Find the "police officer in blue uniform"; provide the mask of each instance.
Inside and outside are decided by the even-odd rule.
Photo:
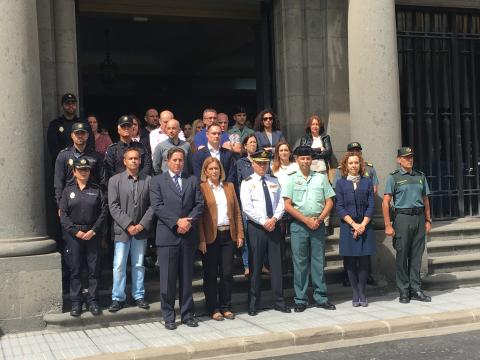
[[[95,144],[93,134],[87,121],[78,117],[76,113],[77,111],[77,99],[75,95],[71,93],[67,93],[62,96],[61,102],[62,104],[63,114],[50,122],[47,132],[47,145],[52,161],[55,161],[60,151],[72,145],[72,140],[70,136],[72,127],[74,123],[81,122],[85,124],[86,128],[89,133],[89,137],[87,143],[87,148],[91,150],[95,150]]]
[[[105,191],[106,189],[105,173],[103,165],[103,159],[99,158],[96,152],[87,148],[87,143],[89,136],[88,130],[84,122],[77,122],[72,125],[71,134],[73,145],[62,150],[57,157],[55,164],[54,186],[55,190],[55,199],[58,207],[63,191],[65,187],[74,184],[75,180],[73,173],[73,160],[81,157],[88,158],[91,167],[90,176],[90,181],[97,184]]]
[[[86,262],[88,273],[88,286],[87,305],[91,313],[96,316],[101,314],[101,310],[97,302],[97,296],[99,265],[99,252],[100,242],[98,236],[107,215],[107,204],[102,189],[89,181],[91,166],[89,159],[81,157],[73,160],[75,183],[64,188],[60,203],[60,219],[64,233],[64,240],[66,244],[65,256],[70,269],[70,296],[72,304],[71,315],[76,317],[81,315],[83,301],[81,291],[82,287],[81,280],[81,274]]]
[[[240,192],[240,197],[243,211],[248,218],[249,263],[250,271],[249,307],[248,314],[253,317],[258,314],[261,292],[261,273],[267,252],[269,261],[271,278],[271,285],[275,310],[290,314],[291,310],[286,304],[283,295],[283,285],[281,255],[281,233],[279,220],[283,217],[284,209],[284,203],[279,182],[275,177],[266,173],[273,154],[263,150],[251,155],[254,174],[242,181]]]
[[[421,263],[426,241],[425,236],[431,229],[431,216],[428,196],[430,191],[424,174],[413,168],[414,153],[411,147],[398,148],[397,161],[401,168],[389,174],[387,180],[382,205],[386,236],[393,236],[394,247],[396,251],[396,283],[400,294],[399,299],[400,303],[409,303],[411,299],[430,303],[431,298],[421,290],[421,280],[420,275]],[[390,218],[390,204],[393,199],[394,219]]]
[[[104,163],[107,179],[108,179],[114,175],[125,171],[125,166],[123,160],[123,156],[126,149],[134,147],[139,150],[141,158],[140,174],[151,175],[153,170],[151,158],[147,150],[143,144],[136,141],[132,141],[132,131],[133,121],[131,117],[126,115],[123,115],[118,119],[117,126],[118,133],[120,138],[118,142],[112,144],[107,148]]]

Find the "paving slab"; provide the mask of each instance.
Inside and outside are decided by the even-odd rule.
[[[120,360],[125,359],[192,359],[221,354],[245,352],[296,345],[302,345],[368,336],[373,336],[447,326],[480,322],[480,307],[478,303],[480,287],[473,287],[431,292],[433,302],[427,303],[413,301],[409,304],[399,304],[396,292],[370,298],[368,307],[353,308],[350,301],[337,301],[337,311],[328,311],[310,306],[305,312],[286,314],[272,310],[261,311],[257,316],[252,317],[243,312],[239,312],[235,320],[214,321],[207,317],[199,317],[199,328],[190,328],[177,321],[178,327],[175,331],[166,330],[162,322],[154,319],[148,321],[144,320],[120,325],[83,329],[48,329],[44,331],[4,335],[0,339],[0,359],[68,359],[91,358]]]

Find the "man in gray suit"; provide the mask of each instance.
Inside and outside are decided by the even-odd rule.
[[[109,308],[109,312],[116,312],[124,306],[126,298],[125,290],[126,282],[126,269],[129,252],[131,257],[132,287],[132,296],[137,306],[144,309],[148,309],[149,305],[145,300],[144,277],[145,270],[144,265],[144,259],[147,243],[147,239],[151,236],[153,228],[154,212],[150,205],[150,186],[151,176],[139,173],[141,158],[140,151],[136,148],[128,148],[123,155],[123,160],[126,170],[110,178],[108,185],[108,199],[110,212],[114,223],[113,228],[115,245],[113,269],[112,303]]]
[[[200,191],[197,178],[193,176],[187,176],[182,173],[185,160],[185,153],[182,148],[174,147],[168,150],[167,157],[168,171],[154,177],[150,185],[150,198],[152,207],[158,220],[156,231],[156,240],[158,259],[160,266],[160,293],[161,307],[166,329],[172,330],[176,329],[174,308],[176,291],[177,277],[179,281],[179,292],[181,319],[182,323],[190,327],[197,327],[198,323],[194,316],[194,306],[192,292],[192,283],[194,256],[199,243],[197,223],[203,211],[204,203],[203,196]]]

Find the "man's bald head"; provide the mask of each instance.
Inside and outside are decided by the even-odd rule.
[[[170,119],[172,120],[168,120],[165,126],[165,132],[170,139],[176,141],[178,140],[178,138],[180,131],[180,122],[175,119]]]
[[[166,130],[166,128],[167,122],[173,119],[174,119],[174,115],[172,112],[168,110],[165,110],[160,113],[160,126],[162,131],[165,132]]]

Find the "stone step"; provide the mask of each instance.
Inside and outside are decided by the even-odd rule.
[[[466,271],[476,270],[480,269],[480,253],[475,253],[471,254],[451,255],[446,256],[428,257],[428,268],[429,274],[449,273],[453,272]]]
[[[146,274],[144,284],[146,292],[146,298],[150,301],[159,301],[159,293],[160,289],[158,269]],[[338,284],[342,282],[343,278],[343,261],[336,264],[328,264],[325,268],[326,280],[327,284]],[[104,277],[103,286],[98,290],[99,302],[106,307],[111,301],[112,280]],[[235,274],[233,277],[233,293],[246,293],[248,289],[248,279],[242,274]],[[200,275],[196,273],[192,282],[193,291],[200,293],[203,291],[203,280]],[[290,272],[284,275],[284,288],[293,288],[293,274]],[[270,275],[264,274],[262,277],[262,283],[264,288],[270,287]],[[70,307],[68,293],[63,294],[64,304],[64,311],[69,311]],[[126,293],[128,298],[131,292],[129,270],[127,273],[127,279]]]
[[[469,221],[444,221],[434,222],[430,233],[428,236],[428,242],[439,241],[461,240],[466,239],[480,239],[480,221],[475,218],[469,218]]]
[[[87,310],[78,318],[71,317],[68,312],[57,314],[47,314],[43,316],[48,330],[61,331],[65,329],[94,328],[110,326],[129,323],[141,323],[147,321],[157,321],[161,319],[160,303],[156,300],[151,302],[151,306],[150,310],[146,310],[140,309],[134,306],[129,302],[128,306],[116,313],[109,313],[106,309],[107,304],[102,304],[103,308],[103,315],[94,318]],[[350,287],[344,287],[340,284],[328,285],[328,292],[329,300],[334,303],[350,299],[352,295]],[[247,311],[247,293],[232,293],[232,302],[233,310],[239,313]],[[381,280],[378,287],[367,286],[367,295],[370,297],[381,296],[390,293],[393,289],[387,286],[387,282]],[[205,316],[204,305],[204,296],[202,292],[195,292],[194,297],[197,316]],[[261,309],[267,309],[271,301],[272,296],[271,291],[266,290],[262,292],[262,304]],[[284,293],[287,304],[292,304],[294,293],[292,287],[287,287]],[[327,275],[336,269],[326,268]],[[312,299],[311,289],[309,289],[309,297]],[[177,313],[178,315],[178,300],[176,304]]]
[[[475,239],[471,239],[451,240],[441,240],[429,241],[427,244],[427,252],[429,257],[444,256],[455,255],[470,254],[476,252],[480,252],[480,239]]]
[[[422,279],[422,287],[429,290],[433,289],[438,290],[442,290],[463,287],[476,286],[480,285],[480,270],[472,270],[470,271],[459,271],[447,273],[440,273],[428,275]]]

